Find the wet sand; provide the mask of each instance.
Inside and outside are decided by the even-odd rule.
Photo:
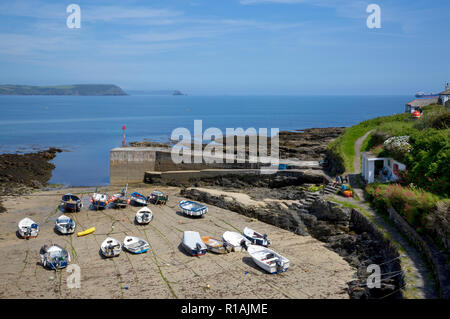
[[[210,206],[208,214],[202,218],[189,218],[179,213],[178,204],[181,199],[178,188],[160,187],[162,191],[169,193],[169,200],[166,206],[148,205],[154,213],[154,219],[148,226],[135,225],[134,216],[139,208],[130,206],[124,209],[88,210],[89,197],[95,188],[79,188],[38,192],[20,198],[4,197],[3,204],[8,212],[0,214],[0,298],[226,298],[238,299],[255,298],[349,298],[345,289],[355,273],[355,269],[351,267],[338,255],[325,247],[323,243],[309,236],[300,236],[293,233],[230,211]],[[247,252],[237,252],[221,255],[210,253],[200,257],[188,256],[181,248],[180,243],[183,230],[193,230],[219,239],[226,230],[241,232],[245,225],[267,234],[272,241],[272,248],[290,260],[289,271],[275,275],[266,273],[255,265]],[[44,269],[39,263],[39,250],[42,245],[51,242],[61,245],[69,251],[73,263],[81,267],[81,288],[68,288],[66,282],[69,274],[65,269],[57,272]],[[81,212],[65,214],[74,218],[77,224],[76,232],[95,226],[95,233],[83,237],[58,235],[53,229],[56,218],[64,213],[58,207],[61,196],[68,191],[82,197],[84,206]],[[99,252],[101,242],[108,236],[121,240],[127,235],[138,236],[150,242],[151,250],[144,254],[134,255],[123,250],[119,257],[108,259],[102,258]],[[29,240],[19,239],[16,234],[18,221],[28,215],[40,225],[41,230],[38,238]],[[155,188],[144,185],[128,189],[147,195]],[[121,190],[106,187],[101,189],[110,194]]]

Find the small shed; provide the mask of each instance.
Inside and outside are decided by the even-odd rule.
[[[392,182],[397,181],[400,177],[399,172],[406,169],[405,165],[389,157],[378,157],[374,154],[370,152],[361,152],[362,166],[362,170],[361,174],[364,179],[367,183],[372,183],[376,181],[383,182]]]

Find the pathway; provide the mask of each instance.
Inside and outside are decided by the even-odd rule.
[[[401,255],[401,261],[402,267],[405,271],[405,281],[406,285],[403,290],[404,298],[415,298],[426,299],[439,297],[431,271],[422,258],[420,254],[414,246],[410,244],[408,240],[393,224],[389,219],[376,212],[365,199],[364,191],[360,186],[364,184],[360,179],[360,175],[361,171],[360,162],[361,147],[364,141],[373,130],[371,130],[355,142],[354,172],[348,175],[350,184],[357,196],[361,199],[360,201],[350,198],[339,197],[339,201],[348,203],[354,206],[359,207],[361,212],[379,227],[382,232],[386,234],[398,248]]]

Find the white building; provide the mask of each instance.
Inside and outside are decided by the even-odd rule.
[[[405,165],[397,161],[392,158],[387,157],[379,158],[371,152],[361,152],[362,164],[362,169],[361,174],[364,179],[367,183],[371,183],[375,182],[375,180],[383,182],[390,182],[397,181],[400,177],[398,172],[403,171],[407,168]]]
[[[446,105],[446,104],[450,99],[450,86],[447,82],[445,89],[446,90],[440,93],[439,94],[439,100],[441,105]]]

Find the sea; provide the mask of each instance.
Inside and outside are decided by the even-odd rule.
[[[25,153],[55,147],[63,149],[52,161],[56,167],[49,183],[70,186],[101,186],[109,184],[109,149],[121,146],[123,133],[122,129],[125,125],[126,142],[148,140],[167,143],[174,129],[187,128],[194,136],[194,120],[201,120],[203,130],[214,127],[225,133],[227,128],[260,129],[298,130],[317,127],[351,126],[370,118],[404,112],[404,106],[412,98],[408,96],[192,96],[152,95],[131,95],[129,96],[0,96],[0,153]]]

